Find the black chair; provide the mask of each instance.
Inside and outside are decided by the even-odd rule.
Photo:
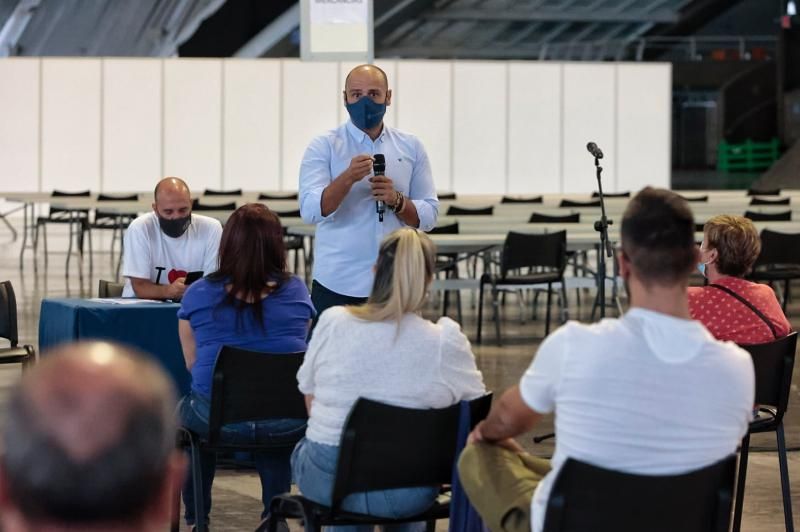
[[[100,279],[98,283],[98,298],[117,298],[122,297],[123,290],[124,288],[124,284]]]
[[[696,196],[687,196],[679,195],[681,198],[688,202],[708,202],[710,196],[706,195]]]
[[[800,278],[800,233],[782,233],[765,229],[760,232],[761,246],[761,251],[748,278],[753,281],[766,282],[771,285],[775,282],[783,282],[782,309],[786,314],[787,304],[790,296],[791,280]]]
[[[580,207],[600,207],[600,203],[599,199],[587,201],[579,201],[566,199],[562,199],[559,204],[559,208]]]
[[[630,191],[625,191],[623,192],[617,192],[613,193],[605,192],[604,191],[603,196],[609,198],[628,198],[632,195]],[[594,198],[599,198],[599,191],[593,191],[591,197]]]
[[[753,206],[756,205],[790,205],[791,199],[790,197],[773,199],[770,199],[758,197],[752,197],[749,205]]]
[[[203,195],[206,196],[242,196],[242,188],[237,189],[223,190],[211,189],[205,188]]]
[[[458,264],[459,258],[458,253],[450,253],[448,254],[438,254],[436,257],[436,274],[444,273],[446,279],[455,279],[459,278]],[[458,221],[453,223],[435,227],[427,232],[430,234],[459,234],[460,229]],[[460,291],[456,288],[457,313],[459,323],[463,323]],[[450,290],[444,290],[442,315],[446,317],[449,306],[449,298]]]
[[[227,444],[221,437],[221,430],[224,425],[241,422],[264,420],[273,418],[308,419],[304,397],[297,387],[296,375],[303,360],[304,353],[276,354],[255,352],[224,345],[220,350],[213,371],[210,405],[208,438],[202,438],[185,428],[179,428],[179,445],[190,449],[193,485],[198,532],[205,531],[205,521],[201,518],[204,506],[200,474],[200,452],[205,451],[253,451],[288,447],[292,448],[296,442],[289,445],[261,444]],[[177,521],[180,505],[179,499],[173,507],[173,528]]]
[[[47,216],[37,216],[33,241],[35,258],[38,254],[38,245],[40,229],[42,230],[45,259],[45,266],[47,266],[49,257],[47,239],[47,224],[68,225],[69,229],[68,249],[65,266],[65,275],[69,275],[69,264],[73,247],[73,239],[77,240],[78,252],[82,263],[84,248],[84,238],[89,229],[89,208],[74,209],[55,207],[51,206]],[[90,190],[70,192],[55,190],[51,194],[52,198],[90,197]],[[34,259],[34,270],[38,272],[38,264]],[[80,273],[82,278],[82,267]]]
[[[112,231],[112,237],[110,251],[112,267],[114,263],[115,247],[116,242],[119,241],[120,248],[118,257],[116,263],[116,274],[118,279],[122,256],[124,252],[124,233],[130,224],[137,216],[137,212],[133,211],[127,212],[121,212],[114,210],[105,210],[99,207],[94,211],[94,219],[89,225],[89,249],[91,254],[92,248],[91,230],[108,230]],[[139,194],[119,195],[113,195],[100,193],[97,197],[98,203],[103,202],[138,201]],[[91,256],[90,254],[90,271],[91,269]]]
[[[477,343],[481,343],[484,289],[487,284],[491,286],[491,291],[497,341],[500,345],[500,330],[498,300],[497,295],[499,290],[512,289],[537,288],[543,284],[547,284],[547,299],[545,335],[549,334],[551,313],[552,283],[561,282],[561,301],[563,309],[567,307],[564,274],[567,260],[566,231],[540,234],[527,234],[512,231],[508,233],[502,250],[499,275],[485,273],[481,276],[479,294]],[[514,273],[527,267],[528,273]],[[532,271],[539,267],[542,271]]]
[[[298,275],[299,271],[300,256],[302,256],[304,266],[306,273],[306,277],[308,276],[307,271],[309,267],[308,256],[304,243],[304,238],[301,236],[288,234],[287,226],[283,226],[284,242],[288,252],[294,252],[294,273]],[[300,218],[301,214],[299,209],[288,211],[272,211],[282,218]]]
[[[785,524],[787,531],[793,531],[793,522],[786,447],[784,433],[783,418],[788,407],[797,339],[797,332],[792,332],[788,336],[766,344],[746,345],[740,346],[751,354],[753,360],[756,381],[755,392],[755,400],[758,405],[759,416],[750,424],[748,433],[742,438],[736,496],[732,531],[736,532],[740,531],[750,439],[751,434],[775,431],[776,435],[780,473]]]
[[[451,482],[455,460],[460,408],[459,404],[439,409],[415,409],[392,406],[360,397],[356,402],[344,424],[339,449],[339,456],[330,507],[313,502],[299,495],[282,495],[272,499],[269,518],[259,530],[275,532],[278,519],[290,518],[303,520],[306,531],[318,531],[324,526],[367,524],[395,524],[424,521],[428,523],[428,530],[433,530],[435,520],[449,518],[449,501],[435,503],[433,507],[420,514],[400,519],[392,519],[352,513],[341,510],[341,502],[351,493],[409,487],[446,485]],[[471,421],[473,426],[486,417],[490,408],[491,394],[470,401]]]
[[[629,474],[596,466],[570,458],[564,463],[555,480],[549,496],[543,527],[544,532],[728,532],[736,463],[736,455],[731,456],[708,466],[685,474],[656,476]]]
[[[747,196],[771,196],[780,195],[781,191],[780,189],[760,189],[762,190],[752,188],[747,191]]]
[[[259,200],[297,200],[299,196],[298,197],[298,193],[280,193],[276,194],[266,193],[260,193],[258,197]]]
[[[791,221],[792,217],[792,213],[791,210],[774,213],[768,213],[754,212],[749,210],[744,213],[744,217],[749,219],[752,221]]]
[[[543,196],[539,195],[539,196],[525,198],[519,197],[503,196],[501,199],[501,204],[539,204],[543,203]]]
[[[446,192],[444,193],[437,193],[437,199],[440,200],[455,200],[457,195],[453,192]]]
[[[458,215],[462,216],[479,215],[493,215],[494,206],[483,207],[479,208],[468,208],[450,205],[446,212],[446,216],[454,216]]]
[[[33,346],[29,345],[19,346],[17,312],[17,308],[15,295],[11,281],[3,281],[0,285],[0,337],[8,340],[10,345],[7,347],[0,348],[0,364],[9,364],[18,363],[22,364],[22,369],[24,370],[35,362],[36,354]]]
[[[546,224],[551,223],[555,224],[562,223],[580,223],[580,213],[575,213],[564,215],[550,215],[533,212],[529,218],[528,223],[537,224]]]
[[[236,209],[236,202],[231,202],[219,204],[206,204],[202,203],[197,199],[193,199],[192,210],[195,211],[232,211]]]

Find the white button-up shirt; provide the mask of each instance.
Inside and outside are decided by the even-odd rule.
[[[324,217],[321,212],[322,193],[331,182],[348,168],[353,157],[362,154],[384,153],[386,164],[385,175],[392,179],[395,190],[401,191],[415,206],[420,220],[419,229],[427,231],[435,227],[438,214],[438,203],[428,157],[422,144],[416,137],[385,126],[376,141],[349,122],[314,139],[307,148],[300,168],[299,197],[301,216],[305,222],[317,224],[315,235],[313,278],[328,289],[340,294],[355,297],[367,297],[371,291],[374,275],[372,268],[376,261],[379,245],[384,236],[405,225],[403,221],[387,208],[383,222],[379,222],[368,176],[354,184],[336,211]]]

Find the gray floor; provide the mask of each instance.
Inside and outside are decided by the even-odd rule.
[[[10,279],[17,293],[21,342],[37,345],[39,305],[43,297],[91,297],[96,295],[97,279],[113,279],[111,262],[107,253],[94,252],[94,273],[90,276],[86,266],[83,281],[78,280],[75,258],[70,264],[70,277],[65,277],[64,252],[51,252],[50,264],[46,271],[40,258],[38,275],[33,272],[31,253],[26,253],[24,271],[19,270],[19,241],[13,242],[7,228],[0,226],[0,280]],[[498,393],[517,381],[535,354],[544,332],[543,320],[520,322],[520,309],[513,298],[506,307],[503,329],[504,346],[493,346],[493,331],[488,321],[486,329],[488,343],[473,348],[488,387]],[[776,531],[784,529],[777,461],[774,451],[774,436],[766,435],[753,438],[752,446],[758,451],[751,454],[746,492],[743,529],[754,531]],[[214,482],[213,530],[252,530],[257,524],[260,511],[260,491],[257,475],[248,471],[220,470]],[[787,444],[791,448],[800,448],[800,395],[793,385],[786,423]],[[19,376],[19,369],[0,366],[0,413],[3,409],[8,389]],[[465,330],[473,339],[476,329],[475,310],[470,308],[470,297],[464,292]],[[548,457],[552,452],[552,442],[534,445],[530,434],[519,440],[531,452]],[[572,316],[585,320],[589,318],[588,294],[583,295],[584,306],[577,308],[574,292],[570,294]],[[789,453],[791,479],[800,479],[800,455],[794,450]],[[795,299],[795,303],[790,304],[790,317],[796,329],[800,324],[800,299]],[[552,419],[545,419],[534,432],[541,435],[552,431]],[[58,230],[51,230],[51,249],[59,249]],[[796,526],[800,524],[800,508],[794,496],[793,504]],[[95,237],[95,249],[108,249],[99,238]],[[437,318],[437,309],[431,307],[427,313],[430,318]],[[442,523],[438,526],[443,530],[446,525]]]

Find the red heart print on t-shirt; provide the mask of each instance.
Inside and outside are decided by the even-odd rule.
[[[187,276],[187,272],[182,270],[178,270],[172,269],[168,274],[168,280],[171,285],[176,279]]]

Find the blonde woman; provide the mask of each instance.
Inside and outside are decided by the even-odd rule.
[[[445,317],[434,324],[419,315],[434,272],[436,249],[426,234],[405,227],[387,236],[380,246],[371,296],[363,306],[331,307],[322,314],[298,374],[299,388],[305,395],[310,417],[305,439],[299,442],[292,457],[294,479],[305,497],[329,506],[337,462],[340,436],[345,419],[356,400],[363,397],[395,405],[416,408],[442,408],[464,399],[472,399],[486,393],[482,377],[476,366],[469,342],[457,323]],[[344,499],[343,510],[388,517],[398,517],[421,512],[431,505],[437,494],[436,488],[423,487],[354,494]],[[417,523],[400,528],[414,529]]]

